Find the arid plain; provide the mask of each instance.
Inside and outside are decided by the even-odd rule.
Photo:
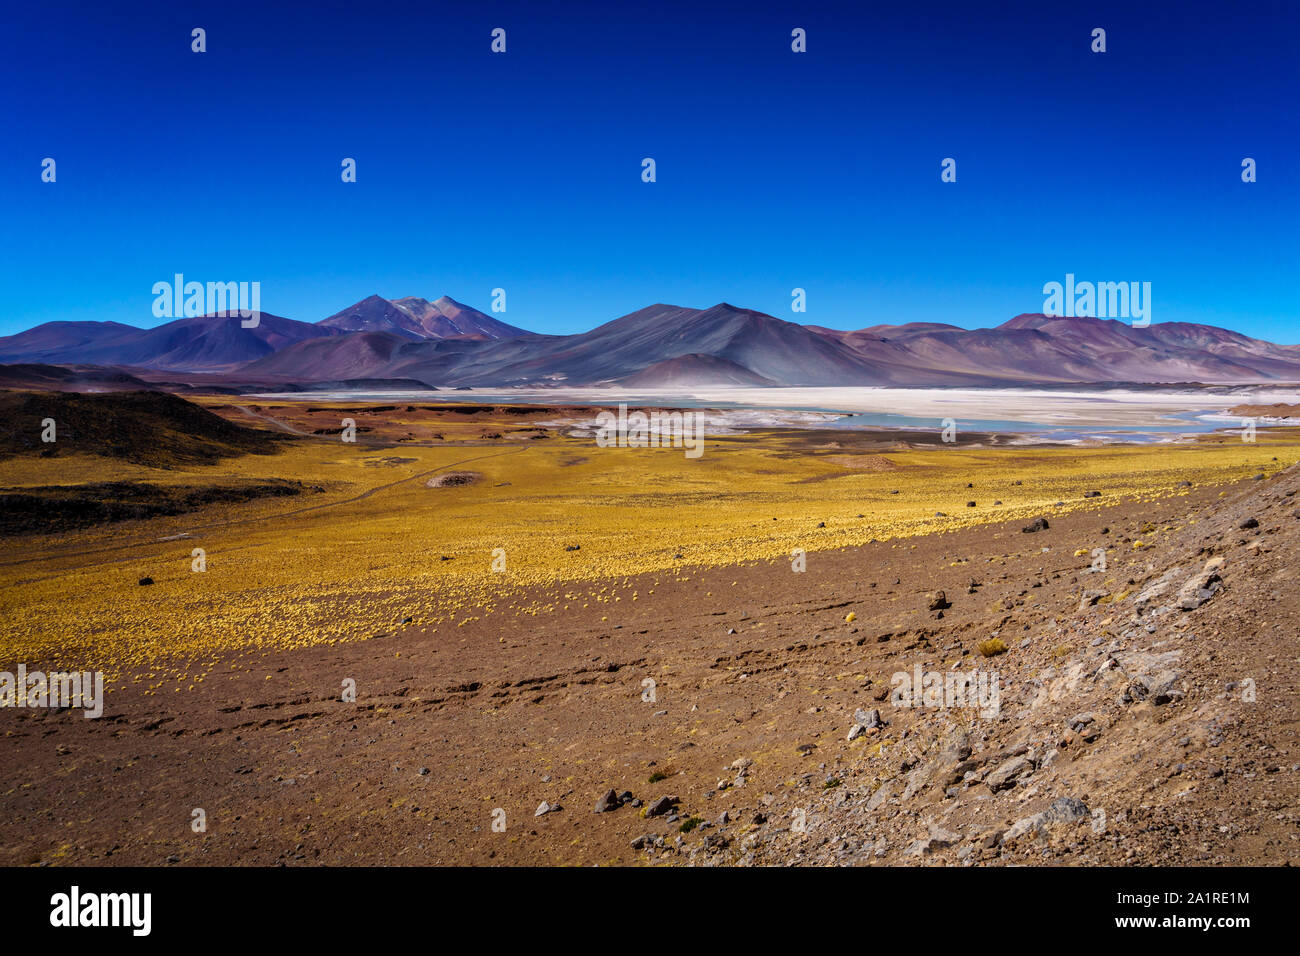
[[[439,863],[794,862],[816,847],[856,844],[827,862],[913,863],[963,841],[910,850],[940,823],[902,807],[874,825],[912,836],[833,841],[843,829],[814,812],[816,840],[792,846],[788,801],[802,792],[871,798],[896,762],[892,745],[942,753],[954,714],[892,716],[876,739],[843,740],[856,712],[914,660],[947,667],[982,659],[979,643],[1015,631],[993,662],[1029,681],[1092,646],[1062,622],[1084,611],[1129,625],[1125,608],[1196,525],[1288,478],[1300,452],[1297,430],[1261,428],[1254,443],[1229,430],[1182,444],[1082,447],[1008,445],[1006,436],[966,433],[949,445],[932,432],[776,428],[712,437],[698,460],[675,449],[605,449],[553,422],[583,411],[556,406],[288,401],[210,396],[191,400],[211,414],[181,442],[107,398],[10,394],[11,412],[89,422],[50,449],[11,440],[0,468],[7,509],[0,606],[4,662],[103,671],[109,684],[104,718],[6,707],[0,718],[12,767],[0,797],[0,852],[5,863]],[[1100,862],[1194,861],[1201,849],[1151,849],[1134,835],[1087,851]],[[1289,842],[1254,830],[1231,859],[1273,863]],[[996,842],[952,862],[1023,860],[1040,849]],[[129,488],[144,483],[171,505],[159,513],[131,511]],[[1140,742],[1173,711],[1152,709],[1124,731]],[[1153,803],[1132,781],[1105,791],[1132,794],[1124,821]],[[1112,562],[1095,583],[1083,577],[1099,548]],[[1131,748],[1096,763],[1101,778],[1140,750]],[[1034,723],[1004,714],[995,735]],[[357,422],[357,442],[339,440],[341,419]],[[1009,813],[981,806],[990,829]],[[1051,527],[1031,535],[1020,529],[1041,516]]]

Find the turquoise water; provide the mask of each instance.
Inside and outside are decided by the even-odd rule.
[[[1167,440],[1181,434],[1208,433],[1224,428],[1226,423],[1205,421],[1199,418],[1209,410],[1169,414],[1162,417],[1176,421],[1129,428],[1113,426],[1099,426],[1095,428],[1064,427],[1059,424],[1017,420],[975,419],[955,418],[958,431],[994,432],[1030,435],[1037,440],[1053,442],[1070,442],[1090,439],[1114,442],[1135,442],[1146,443]],[[914,428],[937,431],[940,427],[933,418],[921,418],[883,413],[846,413],[845,417],[828,425],[833,428]]]

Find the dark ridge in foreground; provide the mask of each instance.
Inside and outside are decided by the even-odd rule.
[[[113,482],[79,485],[0,489],[0,536],[39,533],[59,533],[106,523],[184,514],[215,503],[238,503],[262,498],[293,496],[304,492],[304,487],[299,482],[277,479],[230,485],[194,486],[164,486],[143,482]]]
[[[13,392],[0,395],[0,458],[37,452],[44,457],[80,453],[120,459],[137,464],[161,468],[212,463],[244,453],[271,454],[285,437],[242,427],[179,397],[163,392],[126,392],[99,394]],[[52,420],[54,441],[43,441]]]

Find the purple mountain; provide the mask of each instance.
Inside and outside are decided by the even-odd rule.
[[[489,339],[503,339],[528,334],[523,330],[507,324],[445,296],[430,302],[422,298],[408,297],[392,300],[373,295],[350,307],[321,321],[319,326],[346,331],[389,332],[411,339],[449,338],[462,336]]]
[[[290,381],[355,376],[416,379],[436,385],[506,386],[627,384],[642,387],[725,384],[927,386],[1121,382],[1135,383],[1300,381],[1300,347],[1277,345],[1213,327],[1174,323],[1141,329],[1111,320],[1021,315],[994,329],[969,330],[934,323],[882,326],[847,332],[797,324],[724,303],[702,310],[660,304],[643,309],[583,333],[564,336],[524,335],[488,342],[414,341],[392,332],[383,340],[352,341],[354,337],[299,343],[245,366],[241,371],[252,378]]]
[[[0,363],[89,364],[183,371],[228,371],[303,339],[338,334],[337,330],[328,329],[262,312],[257,327],[244,329],[239,318],[204,316],[178,319],[148,330],[114,323],[50,322],[12,336],[0,337]]]
[[[431,302],[413,297],[391,300],[372,296],[314,325],[264,314],[258,329],[242,329],[238,320],[210,317],[178,320],[148,331],[114,323],[52,322],[0,340],[0,363],[103,366],[186,372],[218,372],[232,382],[301,384],[352,379],[415,380],[438,386],[625,385],[662,388],[695,385],[910,386],[1198,382],[1209,383],[1300,382],[1300,346],[1275,344],[1211,326],[1172,322],[1139,329],[1120,321],[1024,314],[991,329],[970,330],[940,323],[878,325],[849,332],[802,325],[725,303],[702,310],[658,303],[573,336],[532,334],[444,297]]]
[[[148,330],[112,322],[49,322],[15,335],[0,338],[0,363],[83,364],[191,372],[229,372],[295,344],[323,338],[342,337],[351,332],[387,332],[412,341],[445,338],[476,340],[502,339],[527,333],[444,296],[432,303],[414,296],[391,301],[372,295],[348,309],[314,324],[262,313],[257,327],[245,329],[238,318],[206,316],[178,319]]]

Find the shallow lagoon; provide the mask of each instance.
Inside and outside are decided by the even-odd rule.
[[[1025,442],[1075,443],[1089,441],[1150,443],[1189,440],[1196,434],[1241,427],[1242,420],[1228,413],[1233,405],[1300,401],[1298,391],[1241,386],[1192,388],[1182,390],[1144,389],[1051,390],[1017,389],[785,388],[720,388],[629,390],[610,388],[487,389],[422,391],[330,391],[264,394],[256,397],[283,400],[401,402],[425,404],[467,402],[590,406],[597,408],[662,406],[719,409],[711,424],[723,431],[776,427],[935,431],[937,441],[946,419],[954,420],[959,431],[997,432]]]

